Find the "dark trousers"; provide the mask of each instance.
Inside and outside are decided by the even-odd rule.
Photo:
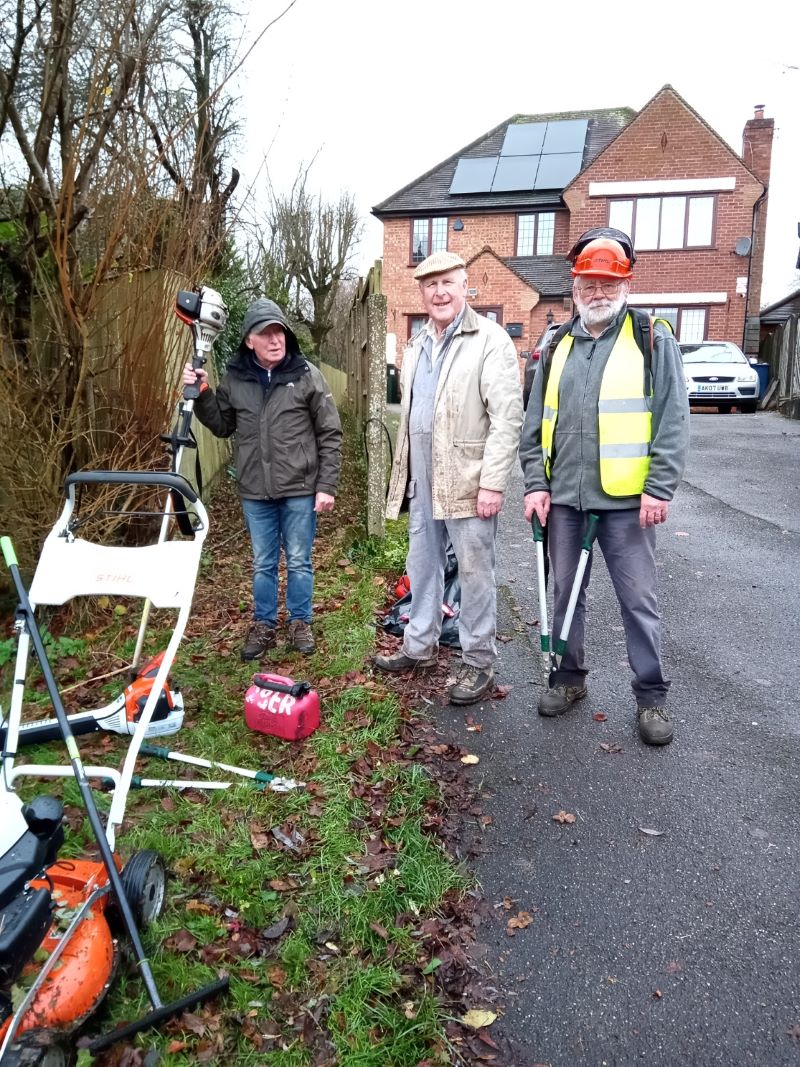
[[[621,610],[629,662],[634,674],[632,686],[639,707],[664,705],[670,684],[663,674],[660,649],[661,626],[657,600],[657,579],[655,561],[655,529],[639,527],[639,509],[599,512],[600,519],[596,543],[603,555]],[[552,505],[548,518],[549,540],[548,544],[554,592],[553,635],[559,637],[577,568],[588,513],[561,505]],[[569,635],[567,647],[558,670],[551,675],[550,684],[583,685],[588,672],[585,662],[585,624],[586,590],[589,583],[592,562],[591,555],[584,576]]]

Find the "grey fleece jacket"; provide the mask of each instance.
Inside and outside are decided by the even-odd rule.
[[[559,382],[559,404],[550,481],[546,479],[541,448],[541,428],[543,404],[543,367],[537,368],[523,427],[519,456],[524,474],[525,492],[550,491],[552,503],[584,510],[619,510],[640,507],[640,497],[611,497],[603,491],[600,480],[598,424],[598,404],[602,374],[627,312],[625,307],[599,338],[594,339],[586,332],[577,315],[572,324],[573,345]],[[662,325],[655,325],[652,361],[653,389],[650,467],[643,492],[662,500],[671,500],[681,480],[687,457],[689,437],[689,411],[684,372],[679,348],[673,336]]]

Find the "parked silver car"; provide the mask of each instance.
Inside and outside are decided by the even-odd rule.
[[[680,343],[690,406],[716,406],[720,412],[730,412],[735,405],[741,412],[752,413],[756,412],[759,396],[759,377],[753,366],[737,345],[724,341],[705,341],[693,343]]]

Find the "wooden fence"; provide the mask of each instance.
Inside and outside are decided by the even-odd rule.
[[[800,317],[796,314],[791,316],[767,338],[761,344],[760,359],[770,365],[772,378],[777,380],[777,409],[783,416],[800,420],[800,330],[798,326]]]
[[[355,418],[357,427],[366,444],[368,471],[367,526],[369,534],[383,537],[385,533],[385,501],[388,461],[388,443],[385,425],[387,384],[386,361],[386,298],[381,292],[381,263],[377,260],[366,277],[360,280],[349,315],[345,355],[345,371],[347,380],[346,405]]]

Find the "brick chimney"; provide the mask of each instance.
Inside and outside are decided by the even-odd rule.
[[[774,120],[764,118],[764,104],[755,104],[754,117],[746,122],[743,133],[742,159],[745,164],[764,185],[765,191],[764,199],[759,201],[754,210],[751,256],[750,261],[744,345],[745,351],[750,354],[758,351],[759,317],[763,271],[768,192],[770,176]]]

